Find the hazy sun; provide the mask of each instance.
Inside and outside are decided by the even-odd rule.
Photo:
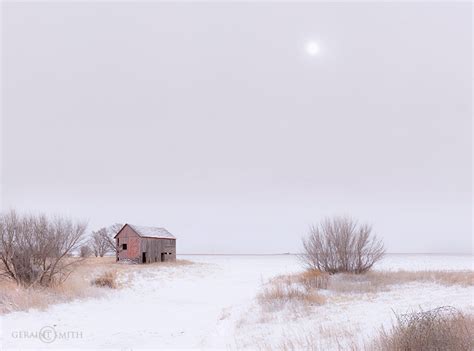
[[[319,54],[320,50],[319,44],[313,41],[309,41],[306,45],[306,52],[311,56],[315,56]]]

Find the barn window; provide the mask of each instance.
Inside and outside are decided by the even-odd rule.
[[[122,244],[122,248],[123,250],[127,250],[127,244]]]

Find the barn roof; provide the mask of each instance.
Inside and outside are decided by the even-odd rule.
[[[138,235],[144,237],[159,238],[172,239],[176,239],[173,235],[164,228],[158,227],[152,227],[140,226],[129,224],[125,224],[124,228],[127,225],[131,227]],[[120,233],[121,229],[117,234],[116,236]]]

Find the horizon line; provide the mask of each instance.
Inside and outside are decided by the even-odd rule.
[[[303,253],[297,253],[287,252],[285,253],[177,253],[177,255],[187,255],[218,256],[265,256],[286,255],[299,255]],[[400,255],[421,255],[419,254],[428,255],[465,255],[474,256],[474,252],[469,253],[467,252],[462,253],[460,252],[388,252],[384,254],[395,255],[395,254]]]

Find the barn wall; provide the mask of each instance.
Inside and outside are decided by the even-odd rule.
[[[136,261],[140,260],[141,256],[140,243],[140,238],[138,234],[128,226],[125,226],[118,235],[116,239],[116,245],[118,245],[119,251],[116,257],[120,260],[125,259]],[[122,244],[127,244],[127,250],[122,250]]]
[[[176,239],[171,239],[167,245],[166,244],[166,248],[171,254],[170,256],[169,254],[168,260],[173,261],[177,260],[176,259]]]
[[[117,260],[131,260],[140,263],[146,263],[166,261],[172,261],[176,260],[176,240],[174,239],[151,238],[147,237],[140,237],[132,228],[127,225],[120,232],[116,238],[116,244],[119,249],[117,255]],[[146,262],[142,262],[143,255],[144,251],[146,254]],[[127,249],[123,251],[122,246],[123,244],[127,244]]]
[[[142,253],[146,251],[146,263],[157,262],[161,262],[163,257],[163,261],[174,261],[176,258],[176,239],[147,238],[141,238],[141,243],[140,248]],[[140,256],[140,263],[142,260],[142,256]],[[162,253],[164,254],[162,258]]]

